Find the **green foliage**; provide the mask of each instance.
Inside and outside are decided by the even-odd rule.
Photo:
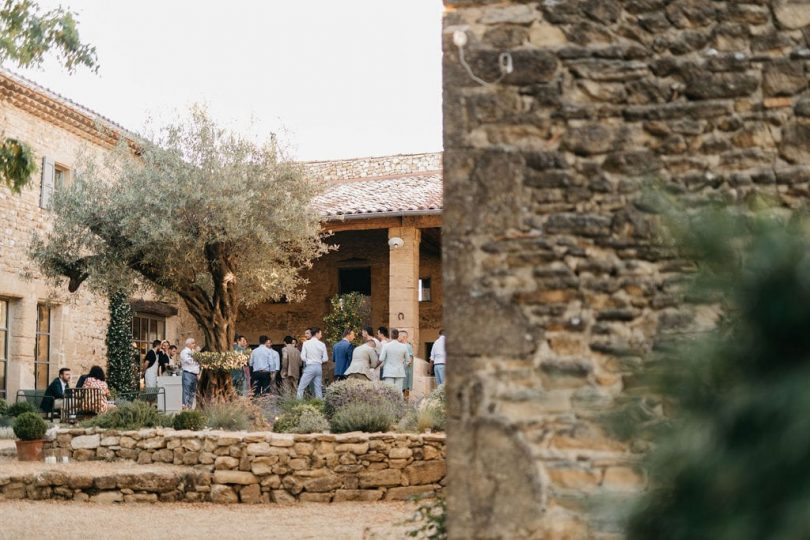
[[[330,419],[344,406],[357,403],[367,404],[373,407],[377,406],[384,407],[392,412],[396,422],[405,414],[406,405],[401,392],[392,386],[378,381],[364,381],[353,379],[348,379],[341,381],[337,381],[328,386],[324,394],[325,405],[324,410],[325,415]]]
[[[722,315],[716,330],[702,336],[689,335],[686,340],[677,340],[652,359],[636,381],[649,396],[636,396],[652,412],[665,406],[669,416],[656,422],[654,414],[646,413],[642,427],[655,427],[633,434],[639,440],[650,439],[655,443],[647,463],[650,487],[642,496],[626,526],[628,539],[684,540],[698,538],[749,540],[764,538],[806,538],[808,529],[807,506],[810,477],[810,431],[808,421],[810,406],[810,308],[808,219],[797,216],[782,218],[775,212],[752,214],[727,211],[704,213],[675,221],[675,236],[700,269],[688,295],[704,311],[713,307]]]
[[[429,429],[433,431],[444,431],[446,422],[446,407],[444,385],[440,385],[421,401],[418,406],[409,408],[397,426],[398,430],[404,432],[423,432]]]
[[[26,144],[18,140],[11,138],[6,138],[0,145],[0,184],[5,184],[14,194],[19,194],[24,186],[28,184],[33,174],[36,170],[35,158],[32,149]]]
[[[110,316],[106,340],[108,365],[107,374],[107,382],[112,392],[127,394],[134,394],[139,388],[139,367],[136,362],[135,355],[132,345],[132,313],[127,294],[120,290],[109,296],[109,312]]]
[[[245,431],[250,429],[253,423],[250,412],[246,406],[250,401],[238,399],[230,401],[218,401],[206,403],[204,408],[207,426],[213,429],[219,429],[231,431]]]
[[[198,431],[202,429],[206,426],[206,418],[200,411],[194,410],[186,410],[178,413],[174,416],[173,423],[174,430],[187,430]]]
[[[414,527],[406,532],[407,536],[424,540],[444,540],[448,538],[446,523],[447,513],[447,509],[446,500],[441,496],[434,498],[429,498],[421,501],[417,508],[415,516],[408,522]]]
[[[32,412],[26,412],[18,415],[13,424],[13,430],[15,435],[21,440],[27,441],[32,440],[38,440],[43,438],[47,430],[47,424],[38,413]]]
[[[6,400],[1,398],[0,399],[0,416],[4,416],[7,414],[8,404]]]
[[[171,425],[171,418],[159,412],[155,406],[146,402],[137,400],[132,402],[125,402],[103,414],[97,416],[80,424],[85,427],[97,427],[109,429],[132,430],[153,427],[167,427]]]
[[[10,60],[21,67],[40,66],[49,50],[55,52],[60,62],[69,72],[73,72],[77,66],[85,66],[96,72],[98,67],[95,48],[80,41],[75,14],[60,7],[43,13],[37,4],[31,0],[5,0],[0,8],[0,63]]]
[[[280,415],[273,425],[273,431],[285,433],[321,433],[329,428],[329,424],[324,415],[321,408],[315,403],[298,402],[297,404],[292,405],[284,412]]]
[[[53,201],[54,225],[52,231],[33,240],[31,254],[43,273],[50,278],[69,277],[72,291],[86,281],[92,289],[104,292],[139,283],[159,293],[174,292],[182,299],[204,335],[206,349],[218,352],[229,351],[240,307],[286,296],[292,301],[304,298],[305,271],[327,248],[322,240],[318,214],[311,211],[311,201],[321,188],[303,176],[301,165],[283,159],[274,143],[258,146],[248,139],[218,127],[204,110],[197,108],[187,123],[166,127],[154,141],[142,143],[139,157],[124,145],[108,155],[108,162],[102,166],[86,156],[76,163],[76,182],[56,192]],[[160,201],[161,213],[173,219],[156,219],[155,202]]]
[[[27,401],[22,401],[14,403],[8,406],[5,414],[11,417],[16,417],[22,414],[32,412],[32,413],[37,412],[37,409],[31,404]]]
[[[325,342],[332,344],[342,339],[343,330],[354,329],[356,335],[355,344],[360,344],[360,330],[370,318],[370,308],[368,297],[356,292],[334,295],[330,300],[330,313],[323,319],[323,333]]]
[[[372,433],[389,431],[391,427],[397,420],[397,412],[394,405],[386,402],[375,404],[364,402],[353,402],[342,406],[337,410],[330,420],[331,431],[335,433],[343,433],[355,431],[360,431]]]

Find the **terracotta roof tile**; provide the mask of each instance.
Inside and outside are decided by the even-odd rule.
[[[363,216],[374,217],[374,214],[440,212],[443,204],[441,172],[429,172],[390,177],[342,181],[333,183],[313,201],[313,206],[327,219],[334,219],[343,216],[359,217]]]

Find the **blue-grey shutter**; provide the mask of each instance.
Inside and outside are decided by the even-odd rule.
[[[54,161],[44,156],[42,166],[40,205],[41,208],[49,208],[54,189],[55,165]]]

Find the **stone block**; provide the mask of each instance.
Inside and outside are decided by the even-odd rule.
[[[445,460],[433,460],[429,461],[415,462],[404,469],[404,472],[408,479],[409,485],[418,485],[436,483],[442,480],[445,476],[447,471]]]
[[[187,438],[182,441],[182,447],[186,450],[192,452],[198,452],[202,450],[203,443],[199,439],[191,438]]]
[[[320,493],[304,492],[299,497],[300,501],[305,502],[328,503],[332,500],[332,493]]]
[[[98,503],[103,504],[120,503],[124,501],[123,494],[119,491],[103,491],[99,493],[90,497],[90,502]]]
[[[123,448],[129,448],[127,449],[135,448],[137,441],[131,437],[125,436],[121,436],[119,440],[119,445]]]
[[[218,470],[214,472],[213,482],[216,484],[240,484],[245,485],[258,483],[258,478],[250,472],[227,470]]]
[[[335,452],[340,453],[351,453],[357,455],[361,455],[366,454],[369,450],[369,445],[368,441],[363,443],[351,443],[337,444],[335,448]]]
[[[101,438],[100,443],[101,446],[118,446],[120,443],[120,437],[114,436],[106,436],[103,438]]]
[[[72,474],[67,477],[67,484],[70,488],[77,489],[84,489],[92,487],[94,484],[94,479],[91,475],[76,474]]]
[[[401,485],[402,481],[402,475],[400,470],[396,469],[384,469],[380,470],[358,473],[359,483],[361,488],[374,487],[397,486]]]
[[[230,486],[216,484],[211,487],[210,498],[211,502],[222,504],[230,504],[239,502],[239,499],[236,493]]]
[[[270,445],[276,447],[293,447],[295,443],[295,439],[293,434],[274,433],[270,439]]]
[[[288,492],[284,490],[272,490],[272,498],[273,502],[280,504],[289,504],[296,503],[297,499],[293,495]]]
[[[413,452],[410,448],[404,447],[394,447],[389,450],[389,458],[394,459],[407,459],[413,456]]]
[[[97,433],[93,435],[85,435],[74,437],[71,441],[71,448],[75,450],[80,449],[97,449],[100,445],[100,437]]]
[[[216,470],[228,470],[237,469],[239,466],[239,459],[233,457],[227,456],[221,456],[216,458],[214,465]]]
[[[188,465],[197,465],[200,461],[200,456],[199,452],[189,451],[182,454],[182,460],[183,464]]]
[[[261,495],[261,487],[257,484],[253,484],[242,487],[239,491],[239,498],[240,502],[247,504],[257,504],[262,502]]]
[[[303,484],[304,489],[309,492],[329,492],[339,488],[343,485],[343,481],[338,475],[329,475],[325,476],[307,479]]]
[[[118,484],[118,479],[117,475],[107,475],[105,476],[101,476],[95,477],[93,483],[95,488],[99,490],[111,490],[116,488]]]
[[[358,501],[371,502],[381,500],[384,494],[382,490],[374,489],[338,489],[335,493],[332,499],[332,502],[341,502]],[[391,488],[394,489],[402,489],[400,488]]]

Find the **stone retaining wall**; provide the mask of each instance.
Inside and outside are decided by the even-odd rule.
[[[164,464],[184,467],[170,467],[158,473],[134,475],[130,471],[93,480],[83,480],[75,486],[63,478],[65,473],[30,475],[30,480],[5,478],[4,497],[10,489],[14,498],[47,498],[36,490],[47,488],[55,496],[66,498],[89,498],[107,492],[103,497],[118,501],[186,500],[225,503],[253,503],[309,501],[322,502],[401,500],[416,495],[430,495],[439,492],[445,483],[445,434],[354,433],[293,435],[269,433],[199,432],[152,429],[136,431],[116,431],[91,428],[63,430],[45,448],[67,450],[75,461],[103,460],[108,461],[127,460],[142,464]]]

